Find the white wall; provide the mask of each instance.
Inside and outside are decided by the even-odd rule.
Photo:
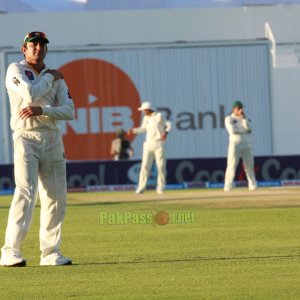
[[[278,42],[300,42],[300,5],[290,6],[275,6],[238,8],[206,9],[176,9],[97,12],[44,13],[2,14],[0,20],[0,47],[19,47],[26,32],[36,30],[45,31],[48,35],[52,45],[62,46],[71,45],[104,44],[170,42],[186,40],[187,41],[246,39],[260,38],[264,36],[264,22],[269,21]]]
[[[300,68],[279,68],[275,69],[273,83],[274,88],[273,99],[273,118],[272,122],[273,126],[273,146],[275,150],[275,154],[287,154],[294,155],[300,153],[300,141],[299,137],[300,121],[299,113],[300,111],[300,91],[299,87],[300,77]]]

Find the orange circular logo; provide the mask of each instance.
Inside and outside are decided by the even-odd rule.
[[[64,141],[67,158],[71,160],[87,160],[112,159],[110,152],[111,142],[116,136],[116,129],[121,128],[127,130],[130,128],[139,126],[141,115],[137,109],[140,105],[140,99],[139,94],[134,84],[128,75],[118,67],[108,62],[97,59],[79,59],[62,66],[60,70],[63,74],[71,95],[75,103],[76,116],[74,120],[67,122],[64,132]],[[131,140],[133,136],[127,138]]]
[[[161,211],[159,212],[154,216],[155,220],[156,223],[161,226],[167,225],[169,223],[170,219],[169,213],[165,211]]]

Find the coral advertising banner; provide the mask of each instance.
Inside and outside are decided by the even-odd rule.
[[[141,117],[141,113],[136,109],[140,106],[140,102],[139,94],[134,84],[128,75],[118,67],[106,61],[97,59],[80,59],[68,63],[60,68],[66,79],[67,84],[74,98],[76,106],[76,120],[69,122],[64,128],[64,136],[65,150],[69,160],[78,160],[111,159],[110,148],[111,142],[115,137],[115,132],[117,128],[123,128],[127,129],[139,126]],[[128,137],[132,140],[133,136]]]

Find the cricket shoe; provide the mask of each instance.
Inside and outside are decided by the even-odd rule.
[[[230,187],[225,186],[224,189],[225,192],[228,192],[232,190],[232,188]]]
[[[69,258],[64,257],[61,253],[57,252],[55,252],[45,256],[46,257],[41,256],[40,265],[43,266],[59,266],[68,265],[72,265],[72,260]]]
[[[257,186],[249,186],[249,191],[253,191],[257,190]]]
[[[137,189],[135,192],[135,194],[143,194],[144,192],[144,190]]]
[[[3,252],[1,258],[0,262],[0,266],[9,267],[25,267],[26,265],[26,260],[22,257],[21,257],[20,253],[4,254]]]
[[[156,193],[160,195],[164,194],[164,191],[162,189],[158,189],[157,188]]]

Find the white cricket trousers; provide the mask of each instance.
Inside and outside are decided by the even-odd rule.
[[[249,188],[255,188],[257,185],[254,172],[254,160],[252,152],[252,148],[250,144],[239,144],[229,143],[228,150],[227,162],[227,166],[225,176],[225,181],[224,188],[230,189],[233,187],[233,183],[235,176],[236,168],[241,157],[245,168],[245,172],[247,177]]]
[[[66,193],[67,189],[66,178],[66,167],[64,155],[64,150],[61,133],[55,130],[49,130],[40,132],[28,131],[14,134],[14,172],[16,187],[9,213],[5,239],[5,244],[2,248],[2,252],[20,253],[21,245],[30,227],[37,196],[39,194],[41,208],[40,213],[40,248],[43,256],[59,251],[59,247],[61,242],[62,227],[66,206]]]
[[[166,165],[165,153],[164,142],[160,141],[153,142],[149,142],[145,141],[143,145],[143,153],[141,167],[139,177],[138,191],[143,191],[146,189],[148,178],[154,159],[155,159],[157,170],[157,190],[163,191],[165,187]]]

